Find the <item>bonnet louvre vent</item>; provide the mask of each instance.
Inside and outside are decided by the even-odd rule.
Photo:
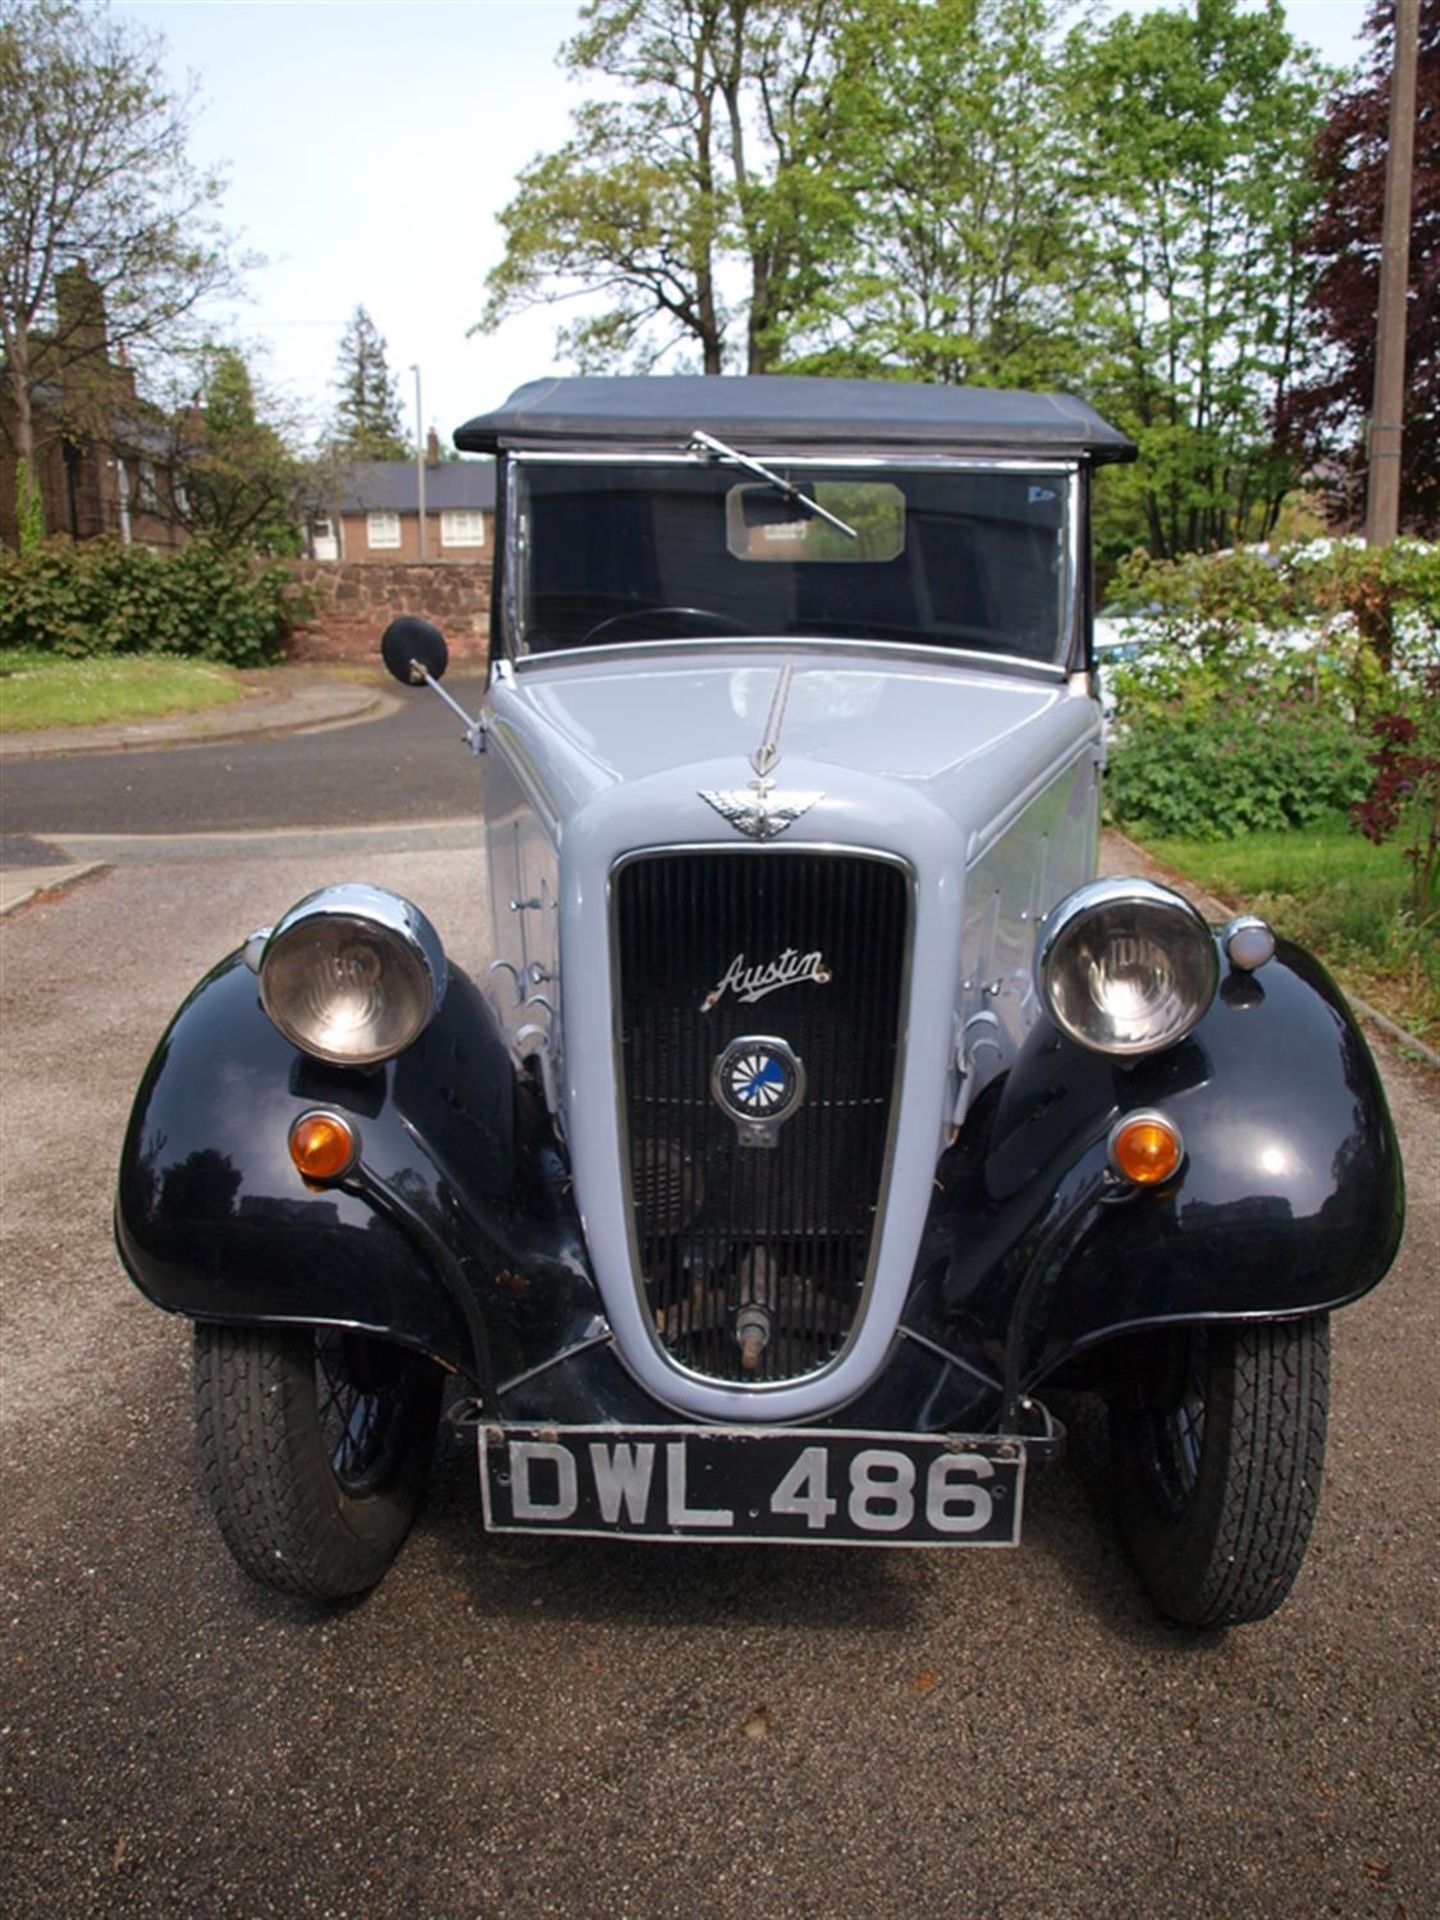
[[[907,871],[888,861],[854,854],[746,849],[646,854],[618,870],[613,894],[621,1028],[619,1041],[630,1207],[644,1300],[660,1345],[679,1365],[710,1379],[756,1385],[802,1377],[824,1366],[847,1344],[861,1308],[878,1220],[895,1081],[912,894]],[[779,1042],[803,1071],[803,1093],[768,1145],[748,1144],[711,1087],[717,1061],[731,1043],[749,1036]],[[741,1098],[766,1070],[764,1049],[738,1057],[762,1063],[739,1080]]]

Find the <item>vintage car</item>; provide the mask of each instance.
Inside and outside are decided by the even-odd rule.
[[[488,694],[472,718],[439,686],[446,643],[422,620],[397,619],[383,639],[390,669],[460,712],[485,825],[490,946],[461,969],[418,904],[355,881],[286,904],[198,984],[163,1039],[139,1091],[120,1169],[117,1240],[130,1277],[154,1303],[193,1319],[200,1461],[221,1533],[244,1568],[279,1589],[334,1600],[378,1582],[415,1518],[441,1413],[475,1437],[484,1523],[491,1531],[688,1541],[989,1548],[1018,1542],[1026,1471],[1065,1439],[1041,1392],[1084,1390],[1108,1403],[1114,1511],[1138,1573],[1165,1616],[1212,1626],[1264,1617],[1291,1588],[1316,1510],[1327,1410],[1328,1313],[1383,1277],[1401,1233],[1401,1166],[1376,1070],[1344,1000],[1318,963],[1251,916],[1214,929],[1181,896],[1147,879],[1095,878],[1104,740],[1092,679],[1088,529],[1093,472],[1134,448],[1084,404],[1062,397],[811,378],[575,378],[528,385],[455,439],[498,460],[498,529]]]

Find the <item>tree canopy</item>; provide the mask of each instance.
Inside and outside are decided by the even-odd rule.
[[[1299,246],[1320,190],[1308,163],[1330,75],[1288,35],[1280,1],[1202,0],[1097,23],[1070,0],[590,0],[564,62],[607,90],[578,109],[572,140],[526,167],[503,217],[507,252],[491,276],[482,329],[530,306],[579,301],[559,345],[585,371],[687,364],[708,372],[793,370],[1066,389],[1090,399],[1141,442],[1142,468],[1108,477],[1101,504],[1101,548],[1114,557],[1139,544],[1163,555],[1261,536],[1271,529],[1298,465],[1273,425],[1308,357],[1310,271]]]
[[[843,249],[832,262],[810,314],[797,363],[813,370],[1015,386],[1060,386],[1078,375],[1072,301],[1081,235],[1077,205],[1063,189],[1069,154],[1061,64],[1055,57],[1057,34],[1074,9],[1070,0],[874,0],[844,21],[836,87],[836,131],[827,162],[848,212]]]
[[[1364,425],[1372,404],[1394,29],[1394,0],[1374,0],[1366,21],[1368,53],[1357,79],[1333,100],[1315,152],[1321,200],[1304,238],[1304,256],[1312,280],[1307,302],[1325,347],[1321,370],[1293,392],[1282,414],[1286,435],[1301,457],[1329,476],[1329,490],[1343,513],[1359,518],[1368,470]],[[1405,422],[1401,469],[1401,524],[1416,533],[1440,537],[1440,0],[1421,0],[1406,337]]]
[[[391,372],[386,355],[388,346],[365,307],[357,304],[339,345],[333,383],[337,396],[330,438],[335,453],[361,460],[401,460],[414,452],[405,432],[396,376]]]
[[[1297,243],[1316,200],[1308,165],[1327,75],[1289,36],[1278,0],[1244,12],[1235,0],[1199,0],[1193,5],[1116,18],[1098,32],[1075,32],[1068,41],[1065,80],[1077,155],[1073,186],[1084,212],[1092,270],[1084,315],[1087,397],[1131,431],[1141,448],[1140,465],[1106,484],[1111,518],[1130,506],[1142,511],[1145,543],[1157,558],[1267,535],[1295,476],[1293,465],[1274,444],[1273,421],[1303,362],[1307,277]]]
[[[160,71],[161,41],[87,0],[0,0],[0,339],[12,437],[24,469],[34,460],[36,393],[45,386],[48,410],[75,431],[97,436],[106,430],[115,405],[114,358],[140,359],[190,343],[201,303],[231,283],[232,269],[216,216],[221,181],[192,167],[186,154],[192,98],[173,94]]]
[[[560,337],[582,370],[647,369],[667,356],[713,374],[729,366],[762,373],[781,363],[798,319],[812,304],[848,220],[848,210],[826,161],[835,126],[838,28],[859,9],[858,0],[590,0],[562,61],[574,73],[604,76],[616,92],[579,108],[571,141],[522,170],[516,195],[501,215],[507,252],[489,280],[482,330],[530,307],[585,296],[591,305]]]
[[[181,524],[223,546],[246,546],[261,552],[280,555],[298,552],[300,466],[279,427],[263,416],[249,367],[240,351],[231,345],[210,345],[200,357],[200,385],[191,404],[175,414],[171,464],[181,483],[176,487],[175,512]]]

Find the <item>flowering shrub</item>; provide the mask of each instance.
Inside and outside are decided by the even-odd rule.
[[[1120,566],[1109,595],[1119,612],[1143,615],[1147,630],[1159,645],[1192,647],[1204,658],[1221,656],[1236,644],[1265,635],[1283,635],[1327,649],[1340,635],[1352,634],[1370,647],[1383,669],[1421,657],[1440,658],[1440,544],[1407,538],[1377,549],[1349,539],[1323,539],[1274,548],[1245,548],[1160,562],[1138,553]]]

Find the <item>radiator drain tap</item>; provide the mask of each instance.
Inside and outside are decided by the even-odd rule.
[[[743,1306],[736,1315],[735,1335],[741,1349],[742,1365],[746,1373],[753,1373],[758,1369],[763,1352],[770,1340],[772,1332],[772,1318],[769,1309],[763,1305],[752,1302]]]

